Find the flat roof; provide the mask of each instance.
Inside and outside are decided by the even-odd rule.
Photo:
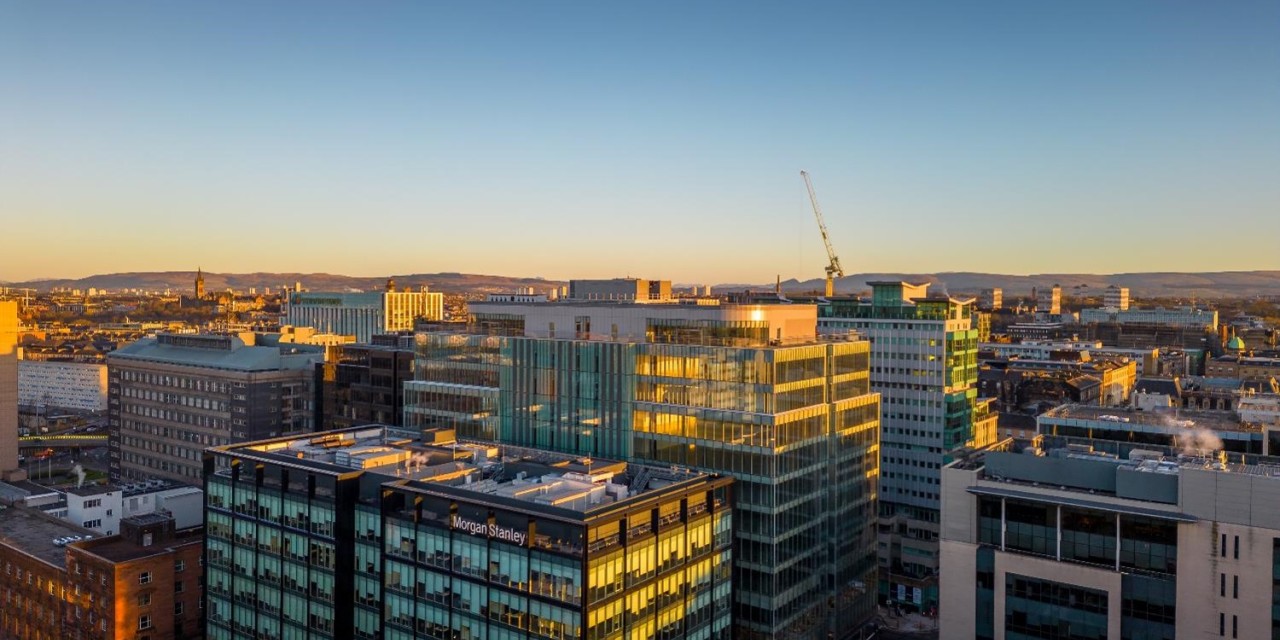
[[[1109,512],[1150,517],[1183,522],[1197,522],[1199,518],[1184,513],[1114,503],[1099,500],[1055,495],[1049,496],[1043,493],[980,485],[967,487],[968,492],[977,495],[1017,499],[1040,502],[1050,500],[1054,503]]]
[[[17,507],[0,507],[0,542],[31,555],[48,564],[61,568],[65,568],[65,548],[55,544],[54,539],[77,535],[96,535],[91,531],[51,517],[36,509]]]
[[[1051,421],[1072,420],[1087,421],[1114,427],[1119,430],[1131,429],[1141,431],[1175,431],[1187,429],[1206,429],[1225,432],[1260,431],[1260,427],[1239,421],[1232,413],[1224,412],[1178,410],[1136,411],[1118,407],[1105,407],[1075,404],[1069,404],[1053,408],[1041,415],[1038,419]]]
[[[474,492],[476,501],[491,496],[514,502],[587,514],[593,509],[652,494],[686,481],[715,477],[711,474],[686,468],[650,466],[492,443],[449,439],[429,443],[418,437],[406,437],[404,430],[378,425],[360,427],[211,448],[211,452],[309,468],[331,473],[367,472],[409,488],[429,489],[444,488],[459,498]]]
[[[166,554],[175,547],[191,544],[203,544],[203,528],[182,531],[168,539],[157,542],[149,546],[144,546],[118,535],[69,544],[69,547],[114,563],[122,563],[153,556]],[[156,516],[161,521],[168,520],[163,516]]]

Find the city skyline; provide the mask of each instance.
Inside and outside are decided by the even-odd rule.
[[[374,13],[325,3],[306,13],[256,5],[85,7],[46,3],[11,7],[0,29],[0,69],[9,99],[0,101],[0,132],[10,153],[0,159],[0,204],[15,242],[0,265],[0,281],[145,270],[288,271],[368,274],[444,272],[534,274],[556,279],[654,273],[692,282],[771,282],[775,276],[818,279],[827,260],[798,171],[810,171],[838,254],[849,273],[971,271],[1009,273],[1275,270],[1280,192],[1270,169],[1280,164],[1280,88],[1273,83],[1280,46],[1270,27],[1280,15],[1275,3],[1245,2],[1222,6],[1153,2],[1118,5],[844,6],[681,5],[536,7],[391,5]],[[377,238],[377,251],[360,251],[354,234]]]

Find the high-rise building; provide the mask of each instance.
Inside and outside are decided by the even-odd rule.
[[[1120,287],[1116,285],[1110,285],[1104,292],[1104,307],[1121,311],[1128,311],[1130,304],[1130,290],[1126,287]]]
[[[293,291],[286,297],[284,325],[314,327],[320,332],[355,336],[357,342],[367,343],[377,334],[413,331],[418,320],[437,321],[443,319],[443,294],[420,291],[394,291],[389,286],[387,291],[364,293]]]
[[[512,447],[456,441],[445,431],[420,440],[384,426],[372,426],[212,448],[206,457],[206,505],[207,637],[214,640],[384,638],[388,640],[443,639],[606,638],[728,640],[731,636],[731,569],[734,563],[731,479],[682,469],[660,468]]]
[[[1270,638],[1280,626],[1280,611],[1273,604],[1280,595],[1280,467],[1277,459],[1205,451],[1188,455],[1175,449],[1130,442],[1092,443],[1044,435],[1027,444],[1009,440],[957,460],[943,470],[942,589],[940,628],[943,640],[1011,638]]]
[[[122,347],[108,355],[110,475],[113,481],[170,479],[197,485],[203,476],[201,451],[206,447],[313,430],[314,366],[324,359],[323,347],[289,343],[249,345],[240,337],[221,335],[160,334]]]
[[[871,301],[837,298],[822,309],[821,330],[833,332],[855,331],[870,340],[870,388],[881,395],[881,487],[879,503],[880,599],[918,610],[929,610],[938,602],[939,470],[958,452],[994,441],[997,416],[986,401],[978,399],[978,330],[974,327],[971,300],[956,299],[944,294],[928,294],[928,284],[915,285],[903,282],[871,282]]]
[[[704,305],[572,301],[540,304],[472,303],[466,327],[419,333],[415,380],[406,386],[406,425],[449,427],[471,438],[729,474],[736,479],[739,563],[735,570],[735,614],[738,638],[819,638],[850,633],[874,613],[875,555],[875,505],[878,475],[879,396],[868,389],[869,343],[846,336],[819,337],[815,307],[811,305]]]
[[[1045,314],[1049,316],[1057,316],[1061,314],[1061,287],[1056,284],[1051,287],[1038,289],[1036,297],[1036,311],[1040,314]]]
[[[1003,292],[1001,288],[991,288],[982,290],[979,297],[978,306],[981,310],[990,311],[1001,310],[1003,303]]]
[[[18,419],[18,361],[17,357],[18,303],[13,300],[0,300],[0,479],[7,480],[12,479],[16,480],[25,479],[25,472],[20,469],[18,461],[19,440]]]

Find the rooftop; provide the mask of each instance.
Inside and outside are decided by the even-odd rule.
[[[341,474],[355,469],[382,476],[385,482],[398,482],[410,488],[447,490],[457,496],[459,491],[485,494],[513,501],[563,509],[585,514],[597,508],[654,492],[685,481],[707,478],[708,474],[687,469],[655,467],[489,443],[454,440],[451,430],[430,433],[431,441],[387,426],[373,425],[298,437],[291,437],[213,448],[214,452],[278,463],[288,463]]]
[[[274,346],[246,346],[243,340],[233,336],[161,334],[155,337],[142,339],[126,345],[108,354],[108,361],[129,360],[166,363],[235,371],[263,371],[309,369],[323,357],[323,351],[312,347],[290,343]]]
[[[1137,411],[1124,408],[1069,404],[1053,408],[1040,416],[1040,420],[1074,420],[1114,424],[1117,429],[1141,427],[1145,431],[1157,430],[1198,429],[1227,432],[1256,431],[1257,427],[1240,422],[1233,413],[1223,412],[1178,410],[1156,411]]]
[[[65,548],[54,541],[62,537],[94,535],[91,531],[51,517],[36,509],[0,506],[0,542],[29,554],[51,565],[58,567],[65,567]]]

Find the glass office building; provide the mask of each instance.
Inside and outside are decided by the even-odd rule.
[[[522,448],[454,441],[445,431],[428,443],[387,427],[363,427],[210,449],[206,462],[208,638],[565,639],[687,638],[725,640],[731,636],[732,479],[680,469],[664,469]]]
[[[880,465],[883,478],[879,504],[880,598],[910,609],[928,611],[938,605],[940,471],[956,454],[994,442],[997,415],[989,409],[990,400],[978,399],[977,378],[978,329],[975,324],[971,301],[928,292],[928,284],[914,285],[902,282],[872,282],[872,299],[836,298],[822,308],[821,330],[841,333],[853,330],[870,340],[870,388],[882,396]]]
[[[874,613],[876,496],[878,475],[879,396],[869,389],[869,344],[850,336],[818,338],[816,308],[811,305],[706,305],[565,302],[559,303],[473,303],[467,327],[419,332],[415,381],[406,385],[406,425],[453,428],[463,437],[728,474],[735,479],[738,555],[735,570],[736,638],[824,638],[853,631]]]

